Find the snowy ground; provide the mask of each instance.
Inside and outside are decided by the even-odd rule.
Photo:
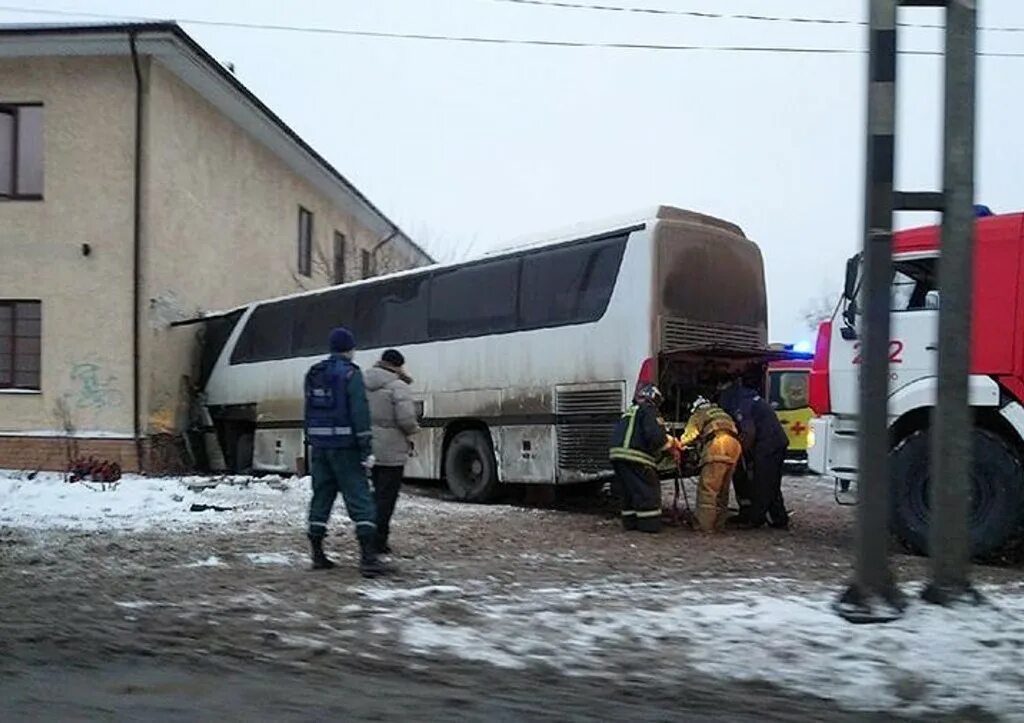
[[[111,660],[130,659],[137,676],[151,655],[186,666],[164,672],[191,679],[190,664],[224,664],[218,673],[259,690],[253,675],[259,665],[314,672],[335,669],[354,685],[337,710],[355,718],[404,712],[440,719],[452,714],[450,699],[465,695],[461,716],[470,718],[657,719],[684,711],[698,718],[810,720],[877,713],[924,718],[1024,720],[1024,599],[1016,570],[978,569],[989,606],[956,612],[914,603],[902,620],[884,626],[851,626],[830,610],[849,565],[850,510],[831,506],[827,486],[809,477],[787,480],[789,503],[798,510],[793,533],[735,533],[710,540],[675,527],[658,537],[624,535],[606,515],[456,504],[413,493],[402,496],[395,531],[398,574],[386,580],[365,582],[352,571],[353,542],[342,529],[328,541],[343,567],[330,573],[309,573],[302,531],[309,481],[292,479],[183,479],[126,479],[112,490],[64,483],[59,476],[0,474],[0,632],[0,669],[21,679],[7,688],[15,713],[68,714],[33,692],[33,681],[56,674],[96,710],[125,711],[124,694],[94,700],[111,663],[96,664],[94,675],[66,669],[93,660],[98,648]],[[924,572],[919,560],[900,556],[895,564],[908,592],[914,593]],[[156,705],[198,705],[189,712],[210,712],[215,693]],[[393,686],[385,699],[366,695]],[[192,512],[194,504],[220,508]]]

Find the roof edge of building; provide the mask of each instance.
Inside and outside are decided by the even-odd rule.
[[[99,35],[134,35],[138,40],[149,36],[156,40],[170,40],[183,55],[191,54],[209,71],[213,72],[219,81],[226,85],[283,135],[298,150],[312,161],[343,190],[388,228],[388,233],[394,233],[429,263],[434,263],[433,257],[410,237],[351,182],[236,77],[229,69],[219,62],[175,21],[171,20],[137,22],[56,24],[14,24],[0,25],[0,40],[16,38],[36,38]],[[10,43],[0,42],[0,57],[39,57],[47,53],[5,52],[5,48],[15,48]],[[121,52],[127,55],[130,51],[127,42]],[[59,55],[70,53],[49,53]]]

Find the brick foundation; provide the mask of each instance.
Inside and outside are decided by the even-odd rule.
[[[124,472],[139,472],[136,444],[130,439],[76,438],[23,436],[0,436],[0,469],[43,471],[66,471],[70,459],[81,457],[93,457],[102,461],[117,462]],[[168,434],[158,434],[144,438],[141,445],[145,472],[149,474],[181,474],[194,471],[180,436]]]
[[[134,441],[129,439],[71,439],[59,437],[29,437],[0,436],[0,468],[26,470],[65,471],[68,465],[69,459],[81,456],[96,458],[119,463],[124,471],[138,471],[138,463]]]

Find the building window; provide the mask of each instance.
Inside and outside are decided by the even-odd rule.
[[[38,104],[0,104],[0,198],[27,200],[40,200],[43,193],[43,107]]]
[[[301,206],[299,207],[298,228],[298,260],[297,267],[300,274],[308,277],[312,275],[312,249],[313,227],[313,214],[307,209]]]
[[[40,389],[41,349],[41,303],[37,301],[0,301],[0,388],[36,390]]]
[[[340,232],[335,230],[333,240],[333,283],[340,284],[345,282],[346,272],[345,254],[346,248],[346,237]]]
[[[361,271],[363,279],[369,278],[373,275],[372,270],[371,256],[370,252],[364,249],[365,250],[361,250]]]

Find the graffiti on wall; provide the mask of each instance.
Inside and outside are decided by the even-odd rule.
[[[73,385],[73,391],[68,394],[70,400],[77,409],[102,409],[110,407],[120,407],[124,402],[124,395],[116,387],[117,377],[113,375],[108,375],[103,372],[101,365],[93,362],[82,362],[74,364],[71,368],[69,375]]]

